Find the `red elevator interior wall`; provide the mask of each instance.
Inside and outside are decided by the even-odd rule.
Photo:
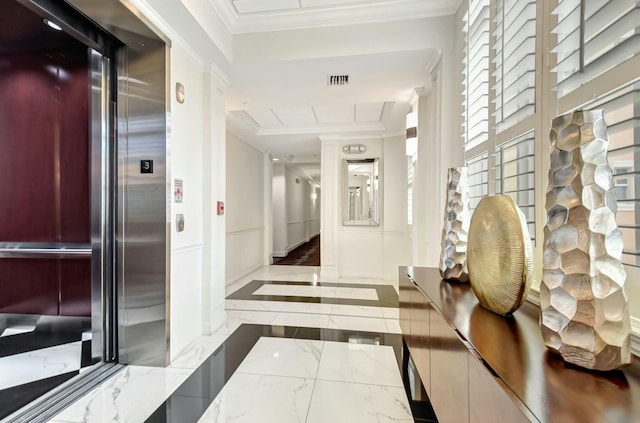
[[[89,76],[87,48],[79,43],[72,43],[62,50],[0,53],[0,242],[79,243],[90,244],[89,167]],[[67,310],[74,315],[90,315],[90,259],[0,259],[0,312],[43,314],[66,314]]]

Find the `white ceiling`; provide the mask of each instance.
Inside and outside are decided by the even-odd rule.
[[[251,32],[246,24],[233,38],[234,58],[228,71],[230,83],[225,92],[228,130],[260,150],[271,153],[282,162],[301,165],[304,173],[319,180],[320,136],[338,136],[348,140],[369,139],[402,134],[404,130],[404,119],[410,107],[408,101],[415,89],[430,85],[427,67],[436,55],[434,46],[420,34],[411,34],[409,27],[424,31],[415,15],[416,8],[435,16],[457,9],[458,0],[211,0],[219,12],[221,4],[232,7],[231,34],[245,18],[258,16],[266,19],[260,23],[254,19],[255,30]],[[274,25],[287,22],[293,14],[303,13],[308,26],[285,32],[265,29],[264,22]],[[346,20],[344,24],[335,19],[330,27],[317,27],[317,21],[328,14],[344,15]],[[328,86],[329,75],[349,75],[349,85]],[[358,11],[367,17],[368,24],[356,25],[348,23]],[[398,20],[397,14],[403,10],[404,19],[414,22],[413,27]]]

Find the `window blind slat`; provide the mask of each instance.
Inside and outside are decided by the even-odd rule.
[[[494,114],[497,133],[501,132],[509,127],[535,113],[535,91],[536,9],[536,2],[532,0],[527,1],[507,0],[496,2],[496,9],[494,15],[494,32],[501,35],[495,39],[491,49],[495,52],[494,60],[495,66],[494,74],[495,83],[492,87],[493,91]]]
[[[635,0],[559,0],[558,5],[553,13],[558,17],[558,24],[552,32],[557,33],[557,44],[551,49],[557,56],[557,64],[553,70],[556,74],[556,88],[558,97],[562,97],[578,89],[586,83],[612,70],[617,66],[640,54],[640,4]]]

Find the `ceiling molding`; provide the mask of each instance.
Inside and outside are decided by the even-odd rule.
[[[437,49],[434,49],[425,68],[426,70],[429,74],[433,74],[434,69],[437,67],[441,60],[442,54],[442,50],[439,48],[435,48]]]
[[[371,135],[338,135],[334,134],[328,135],[320,135],[319,138],[321,142],[333,141],[342,142],[364,141],[371,140],[383,140],[383,136],[379,134]]]
[[[251,134],[256,135],[260,129],[260,127],[255,120],[250,117],[247,113],[242,111],[236,112],[227,112],[227,121],[231,123],[235,124],[233,129],[235,134],[240,134],[244,132],[248,132]],[[236,132],[236,130],[240,130],[240,132]]]
[[[230,77],[215,63],[211,63],[210,70],[211,75],[214,81],[219,88],[223,91],[228,87],[231,81]]]
[[[256,136],[285,135],[334,134],[344,136],[348,136],[372,138],[372,135],[359,135],[363,133],[372,133],[379,134],[386,129],[382,122],[372,122],[341,124],[330,124],[295,126],[285,126],[273,128],[261,128],[245,111],[233,111],[227,113],[228,127],[233,134],[240,137],[246,135]]]
[[[417,87],[419,88],[414,88],[411,92],[407,101],[411,106],[414,106],[417,102],[419,98],[419,97],[428,95],[430,91],[431,90],[424,87]]]
[[[412,0],[386,1],[371,3],[364,3],[326,8],[306,8],[273,12],[240,14],[234,9],[229,0],[210,0],[212,5],[231,34],[236,34],[317,28],[344,25],[387,22],[400,20],[415,19],[452,15],[456,13],[459,3],[449,0]]]
[[[336,133],[334,134],[346,133],[379,132],[385,129],[384,125],[380,122],[367,122],[365,123],[339,124],[309,125],[310,126],[284,126],[280,128],[262,128],[257,131],[256,135],[280,135],[303,134],[317,134]]]
[[[232,5],[230,1],[226,0],[209,0],[212,6],[222,21],[229,32],[229,33],[233,34],[235,29],[236,23],[238,19],[239,15],[235,9]]]

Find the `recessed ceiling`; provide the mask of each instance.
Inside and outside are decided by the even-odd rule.
[[[210,0],[212,5],[232,34],[332,26],[346,24],[383,22],[449,15],[454,14],[461,0]]]
[[[428,85],[426,67],[435,52],[432,48],[415,50],[351,56],[239,64],[233,66],[230,85],[226,92],[227,114],[227,127],[234,133],[257,148],[279,156],[290,154],[296,156],[296,162],[301,161],[309,162],[313,156],[320,157],[320,136],[336,135],[348,138],[376,138],[385,135],[397,135],[404,132],[404,118],[409,108],[408,101],[414,89]],[[349,74],[349,84],[344,86],[327,86],[327,75]]]
[[[340,137],[347,140],[377,139],[403,134],[406,114],[410,107],[408,101],[417,88],[430,86],[431,80],[427,68],[441,47],[435,39],[447,31],[434,30],[429,17],[455,14],[459,0],[210,0],[218,12],[224,8],[222,15],[233,37],[234,52],[229,74],[230,83],[225,92],[228,130],[253,146],[280,158],[282,162],[314,167],[313,175],[318,173],[322,137]]]

